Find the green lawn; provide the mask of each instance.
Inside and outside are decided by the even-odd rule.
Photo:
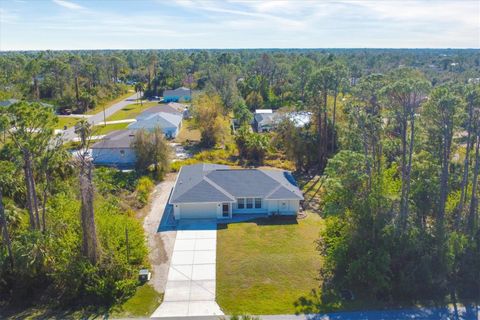
[[[155,291],[151,285],[145,284],[137,288],[135,295],[121,305],[114,307],[111,314],[114,318],[149,317],[153,313],[160,304],[162,300],[163,296]]]
[[[107,118],[107,121],[121,120],[128,119],[132,119],[134,118],[143,111],[151,107],[159,105],[158,102],[144,102],[143,105],[139,103],[136,103],[128,105],[114,114]]]
[[[217,302],[226,314],[294,314],[297,310],[294,304],[303,297],[308,298],[312,289],[318,289],[320,283],[318,279],[321,259],[317,250],[315,241],[319,238],[319,233],[323,225],[323,221],[317,214],[309,213],[307,217],[296,221],[283,218],[261,219],[254,222],[230,224],[225,229],[219,228],[217,244]]]
[[[99,125],[94,127],[93,135],[103,135],[107,134],[112,131],[117,130],[121,130],[126,129],[129,124],[130,123],[120,123],[118,124],[112,124],[104,126],[105,125]]]
[[[63,129],[66,125],[68,129],[69,128],[75,125],[81,118],[73,117],[58,117],[58,124],[56,125],[56,129]]]

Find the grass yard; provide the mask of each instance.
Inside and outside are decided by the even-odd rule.
[[[72,127],[82,118],[74,117],[58,117],[58,124],[57,124],[55,129],[63,129],[65,125],[68,128]]]
[[[175,140],[177,142],[182,143],[187,141],[192,141],[199,142],[201,138],[200,130],[191,128],[192,124],[192,120],[190,119],[186,119],[182,121],[182,126],[178,135]]]
[[[262,219],[246,223],[229,224],[225,229],[219,228],[217,246],[217,302],[226,314],[292,314],[298,311],[294,305],[301,297],[308,297],[312,289],[318,289],[319,285],[318,277],[321,261],[315,242],[319,237],[319,233],[323,225],[323,221],[317,214],[309,213],[307,217],[294,223],[288,223],[296,220],[285,220],[285,218]]]
[[[103,135],[107,134],[112,131],[117,130],[121,130],[126,129],[129,124],[130,123],[119,123],[117,124],[107,124],[106,126],[102,125],[95,126],[94,129],[93,135]]]
[[[135,103],[128,105],[112,115],[106,119],[108,120],[106,121],[111,121],[128,119],[132,119],[145,110],[151,107],[159,105],[158,102],[144,102],[143,105],[139,103]]]
[[[121,305],[114,307],[110,315],[117,318],[149,317],[153,313],[160,304],[163,298],[163,296],[155,291],[152,286],[145,284],[137,288],[135,295]]]

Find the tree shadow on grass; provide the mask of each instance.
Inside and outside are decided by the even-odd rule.
[[[250,219],[245,215],[244,219],[235,219],[235,218],[230,221],[226,221],[225,223],[221,223],[217,224],[217,230],[228,229],[228,224],[243,223],[254,223],[258,226],[295,225],[298,224],[297,218],[294,216],[284,216],[266,217],[258,218],[258,215],[252,215],[252,218]]]
[[[295,312],[296,315],[303,314],[307,315],[311,315],[328,312],[331,312],[339,309],[341,305],[337,300],[331,298],[327,299],[322,293],[321,289],[312,289],[308,295],[300,297],[294,302]]]
[[[104,307],[73,308],[69,309],[62,309],[46,306],[40,307],[18,308],[10,308],[0,309],[1,318],[10,320],[31,319],[101,319],[108,318],[109,314],[108,308]]]

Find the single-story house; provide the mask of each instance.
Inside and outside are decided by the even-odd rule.
[[[156,106],[150,108],[141,113],[137,118],[144,116],[150,113],[164,112],[173,114],[182,115],[183,118],[188,118],[188,107],[187,105],[174,102],[171,102],[167,104],[160,104]]]
[[[117,130],[109,133],[100,141],[94,144],[91,148],[91,155],[93,159],[93,163],[98,165],[111,166],[123,168],[129,167],[133,167],[136,161],[136,156],[135,152],[131,146],[135,136],[135,131],[129,130]]]
[[[256,131],[260,133],[263,132],[268,132],[274,129],[276,125],[284,119],[288,119],[293,122],[294,125],[299,128],[304,126],[310,123],[312,115],[311,112],[306,112],[302,111],[296,112],[274,112],[270,109],[257,109],[254,115],[253,126]]]
[[[182,113],[179,113],[174,109],[165,105],[149,108],[136,117],[137,122],[131,123],[128,127],[128,129],[133,130],[138,130],[143,129],[151,131],[158,127],[162,130],[167,138],[175,138],[178,134],[180,130],[183,117]]]
[[[299,128],[305,126],[311,122],[312,114],[311,112],[299,111],[297,112],[289,112],[285,114],[285,117],[292,121],[295,126]]]
[[[303,196],[290,172],[276,169],[233,169],[228,166],[203,163],[185,166],[181,168],[168,203],[173,206],[174,219],[227,219],[235,215],[259,214],[272,215],[297,215]]]
[[[266,132],[271,131],[275,123],[277,115],[278,114],[274,113],[272,109],[256,109],[255,112],[253,122],[253,126],[256,131],[260,133],[262,132]]]
[[[8,107],[13,104],[18,102],[21,100],[15,99],[7,99],[9,100],[4,100],[0,101],[0,107]]]
[[[165,90],[163,94],[163,101],[166,102],[172,102],[187,101],[191,101],[191,89],[185,87],[181,87],[173,90]]]

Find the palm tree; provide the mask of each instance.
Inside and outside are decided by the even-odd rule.
[[[143,95],[144,89],[144,84],[139,82],[135,84],[135,91],[137,94],[137,104],[139,98],[142,106],[143,106],[143,100],[141,98],[142,93]]]

